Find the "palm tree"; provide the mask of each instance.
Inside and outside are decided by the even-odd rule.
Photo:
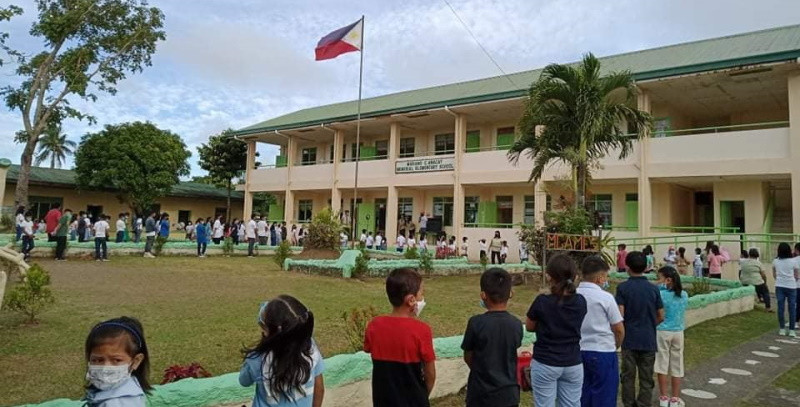
[[[619,159],[624,159],[632,150],[633,141],[626,132],[630,130],[642,137],[652,120],[650,114],[636,109],[637,93],[632,75],[629,70],[601,75],[600,61],[591,53],[586,55],[580,63],[573,65],[550,64],[544,69],[539,79],[531,85],[528,100],[518,126],[520,137],[512,146],[508,153],[509,160],[516,164],[524,153],[534,164],[528,181],[539,182],[548,163],[559,161],[569,165],[576,195],[575,208],[585,208],[587,186],[591,178],[591,171],[603,157],[613,150],[619,149]]]
[[[66,135],[61,133],[61,127],[55,127],[48,130],[40,139],[35,159],[35,165],[39,165],[49,159],[50,161],[50,168],[60,168],[66,160],[66,156],[74,153],[76,146],[75,142],[68,140]]]

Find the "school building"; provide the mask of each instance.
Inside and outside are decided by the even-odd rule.
[[[76,188],[75,171],[40,167],[32,167],[29,184],[29,209],[35,219],[42,219],[54,203],[59,203],[63,209],[69,208],[75,212],[85,211],[94,216],[104,213],[110,216],[112,220],[116,219],[119,213],[127,212],[134,213],[129,206],[118,199],[118,193],[112,189],[84,191]],[[212,185],[193,182],[182,182],[174,186],[170,194],[157,200],[155,207],[160,213],[167,212],[174,224],[189,220],[193,222],[200,217],[209,217],[226,214],[227,191]],[[15,190],[19,173],[19,165],[13,165],[6,159],[0,159],[0,200],[3,214],[13,216],[15,209],[14,204]],[[231,208],[231,217],[241,217],[243,208],[242,192],[234,191],[232,195]]]
[[[248,169],[243,187],[245,217],[251,213],[253,193],[263,191],[278,195],[283,207],[274,209],[289,223],[304,223],[325,206],[353,212],[358,204],[358,229],[383,230],[393,243],[399,215],[417,220],[421,211],[432,213],[450,235],[470,237],[470,258],[477,258],[478,238],[490,238],[496,229],[512,243],[511,260],[516,258],[516,224],[541,221],[544,212],[558,206],[562,199],[556,188],[569,173],[565,165],[551,165],[537,186],[528,182],[532,161],[525,156],[516,164],[509,161],[506,151],[515,138],[515,126],[522,113],[529,85],[539,77],[541,69],[514,74],[397,93],[363,100],[362,111],[357,203],[353,201],[356,152],[356,101],[304,109],[238,130],[236,137],[248,143]],[[616,55],[600,58],[605,71],[631,70],[637,82],[639,108],[651,113],[656,123],[650,137],[634,142],[633,153],[621,161],[612,152],[593,174],[589,202],[606,228],[623,237],[730,231],[745,233],[800,233],[800,24]],[[256,142],[280,146],[280,154],[273,163],[255,168]]]

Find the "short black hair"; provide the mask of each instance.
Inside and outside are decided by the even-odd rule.
[[[777,249],[777,257],[780,259],[785,259],[790,258],[792,257],[791,248],[788,243],[782,242],[784,243],[780,243]]]
[[[490,268],[483,273],[481,277],[480,284],[481,289],[492,303],[499,304],[507,302],[510,299],[512,283],[510,274],[505,270],[501,268]]]
[[[750,248],[748,253],[749,257],[750,258],[757,259],[759,258],[759,254],[758,249],[754,248]]]
[[[608,264],[598,255],[591,255],[584,259],[581,265],[581,273],[584,279],[588,279],[601,272],[607,272],[610,268]]]
[[[386,291],[389,301],[394,307],[398,307],[402,305],[406,296],[410,294],[415,295],[419,292],[422,282],[422,278],[418,272],[409,268],[400,268],[392,271],[386,279]]]
[[[643,273],[646,269],[647,263],[646,257],[644,253],[639,251],[633,251],[628,253],[626,257],[626,264],[632,273],[639,274]]]

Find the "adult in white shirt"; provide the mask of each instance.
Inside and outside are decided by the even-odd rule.
[[[116,237],[115,241],[116,243],[120,243],[124,241],[124,237],[126,229],[126,223],[124,218],[124,214],[119,214],[119,218],[116,222]]]
[[[110,228],[106,215],[100,215],[99,220],[94,223],[93,227],[95,239],[95,253],[96,261],[108,261],[107,240],[107,235]]]
[[[584,260],[581,267],[582,273],[582,279],[576,291],[586,299],[587,312],[581,327],[580,349],[584,362],[584,383],[591,383],[590,388],[584,390],[584,398],[589,398],[588,405],[616,405],[617,391],[619,384],[619,370],[616,349],[621,345],[624,335],[623,318],[613,295],[603,289],[608,284],[608,265],[598,256],[590,256]]]
[[[215,244],[220,244],[224,234],[224,229],[223,218],[222,216],[218,216],[215,221],[213,225],[213,232],[212,239]]]
[[[266,246],[268,243],[268,239],[267,222],[263,219],[257,216],[256,217],[256,223],[258,243],[259,245]]]
[[[423,211],[420,215],[418,223],[419,223],[420,231],[420,240],[421,240],[425,239],[427,231],[427,227],[428,217]]]
[[[396,242],[396,251],[399,252],[403,252],[406,243],[406,239],[404,235],[400,233],[397,237]]]
[[[256,241],[256,232],[257,224],[256,220],[259,216],[251,216],[251,219],[247,223],[245,230],[245,236],[248,242],[248,257],[254,257],[254,249]]]
[[[779,335],[796,337],[796,324],[797,312],[796,308],[797,292],[797,280],[799,276],[800,269],[797,260],[792,257],[791,248],[787,243],[780,243],[777,252],[777,258],[773,260],[773,276],[775,280],[775,289],[779,327]],[[786,305],[789,309],[789,317],[788,330],[786,327],[784,310]]]
[[[382,250],[383,240],[384,240],[381,234],[378,232],[375,237],[375,245],[376,249],[381,250]]]

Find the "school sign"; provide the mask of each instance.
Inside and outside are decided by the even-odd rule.
[[[427,172],[450,171],[454,170],[454,157],[446,157],[448,158],[414,159],[401,161],[397,161],[395,171],[396,174],[410,173]]]

